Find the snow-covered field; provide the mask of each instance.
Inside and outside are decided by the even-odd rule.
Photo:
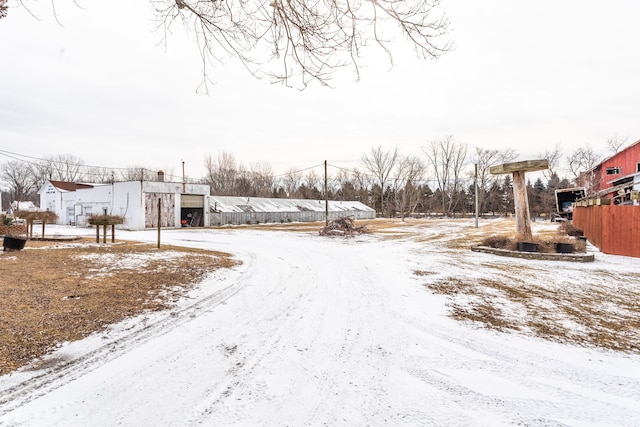
[[[145,315],[122,323],[82,341],[64,345],[52,355],[26,369],[0,378],[0,426],[374,426],[389,425],[412,426],[640,426],[640,355],[543,340],[524,330],[502,332],[449,318],[452,305],[464,306],[467,295],[436,293],[428,286],[452,280],[483,283],[500,277],[518,282],[528,289],[566,289],[567,293],[606,287],[612,296],[639,287],[640,260],[597,253],[595,263],[520,260],[473,252],[464,247],[465,236],[477,233],[471,220],[435,221],[399,225],[394,233],[364,235],[351,239],[318,237],[317,232],[265,230],[244,227],[210,230],[163,230],[162,242],[232,252],[244,264],[232,270],[216,272],[171,311]],[[504,302],[504,310],[515,319],[536,317],[537,306]],[[120,232],[117,238],[156,241],[156,231]],[[579,336],[585,327],[567,320],[563,326]],[[79,230],[58,227],[59,234],[77,234]],[[552,225],[534,223],[534,229]]]

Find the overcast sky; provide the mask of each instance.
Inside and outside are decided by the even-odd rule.
[[[422,155],[421,148],[426,142],[450,135],[472,147],[515,149],[524,161],[561,142],[565,153],[585,144],[606,155],[606,140],[614,136],[634,141],[640,139],[640,2],[627,0],[585,1],[443,0],[442,7],[454,28],[449,37],[456,47],[436,61],[416,60],[406,45],[397,47],[395,67],[367,59],[360,83],[350,69],[341,70],[332,89],[313,85],[303,91],[255,79],[232,60],[209,70],[215,83],[208,96],[195,93],[202,79],[202,66],[196,46],[178,30],[163,45],[163,34],[154,31],[154,15],[147,0],[80,1],[81,9],[66,0],[55,0],[60,24],[54,19],[50,2],[41,0],[31,6],[39,21],[22,9],[10,8],[9,16],[0,22],[0,149],[35,157],[71,153],[90,165],[111,167],[146,166],[180,174],[183,160],[188,177],[201,177],[205,155],[228,150],[242,163],[269,162],[276,173],[323,163],[347,167],[359,165],[362,155],[372,147],[398,148],[402,154]],[[375,51],[364,52],[371,59]],[[0,163],[10,159],[0,155]]]

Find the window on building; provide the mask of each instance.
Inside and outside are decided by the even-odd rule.
[[[606,168],[606,173],[607,175],[611,175],[620,174],[621,172],[621,167],[610,167]]]
[[[636,172],[640,172],[640,163],[637,163],[637,168]]]

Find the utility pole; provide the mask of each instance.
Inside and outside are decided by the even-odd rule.
[[[186,162],[182,161],[182,193],[185,193],[186,189],[185,188],[186,183],[185,182],[185,163]]]
[[[327,162],[325,159],[324,164],[324,182],[325,204],[325,225],[329,226],[328,225],[329,223],[328,214],[328,187],[327,166]]]

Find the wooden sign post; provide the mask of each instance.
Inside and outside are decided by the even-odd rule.
[[[540,160],[530,160],[504,164],[490,167],[490,173],[495,174],[501,174],[512,173],[513,182],[514,202],[518,239],[526,241],[532,239],[532,235],[530,223],[530,216],[525,177],[525,172],[539,171],[548,169],[548,162],[545,158]]]
[[[100,226],[104,227],[103,228],[103,241],[106,245],[107,241],[107,226],[111,224],[111,230],[112,234],[111,241],[113,244],[115,241],[115,224],[124,224],[124,218],[120,216],[106,215],[93,215],[88,218],[88,224],[96,226],[96,243],[100,243]]]

